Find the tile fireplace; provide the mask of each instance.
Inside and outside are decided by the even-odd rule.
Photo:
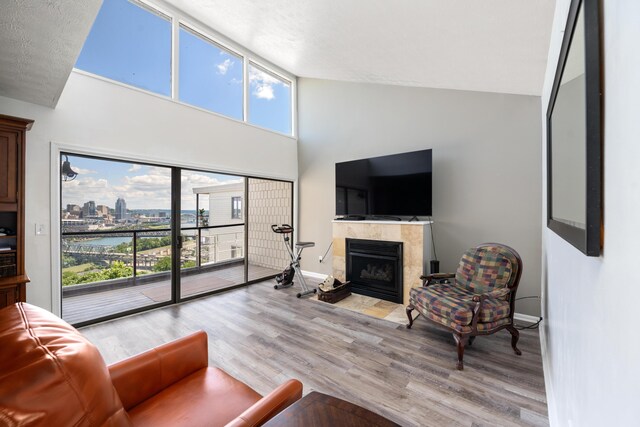
[[[412,287],[421,286],[420,275],[429,273],[429,261],[431,257],[431,248],[430,221],[374,221],[370,220],[356,221],[335,220],[332,225],[333,231],[332,272],[333,276],[342,281],[347,280],[347,262],[358,264],[351,267],[351,271],[361,273],[365,269],[365,275],[373,281],[373,291],[386,293],[387,297],[377,296],[384,299],[397,298],[389,301],[398,301],[407,306],[409,299],[409,292]],[[394,273],[394,288],[399,283],[400,289],[393,292],[394,296],[389,298],[390,286],[387,282],[388,277],[384,273],[390,271],[390,267],[379,265],[380,261],[391,254],[382,248],[382,258],[373,258],[365,262],[361,256],[361,247],[356,247],[357,256],[347,261],[347,240],[361,240],[395,244],[402,243],[397,269]]]
[[[346,279],[351,282],[352,292],[370,296],[397,303],[403,303],[403,285],[402,252],[403,246],[402,242],[395,242],[374,240],[354,239],[346,238]]]

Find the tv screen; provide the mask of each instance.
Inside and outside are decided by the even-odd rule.
[[[389,216],[432,216],[432,150],[425,150],[371,158],[338,163],[336,163],[336,215]]]

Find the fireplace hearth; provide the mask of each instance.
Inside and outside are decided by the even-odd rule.
[[[352,292],[370,296],[397,303],[403,303],[403,270],[402,253],[403,243],[386,241],[355,239],[346,238],[346,279],[351,282]]]

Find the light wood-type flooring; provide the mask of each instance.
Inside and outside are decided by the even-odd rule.
[[[210,365],[218,366],[264,395],[288,378],[297,378],[303,382],[305,394],[315,390],[342,398],[367,408],[405,426],[477,426],[548,425],[547,410],[538,332],[534,330],[522,331],[519,346],[523,353],[519,358],[510,348],[510,335],[505,331],[486,337],[478,337],[465,354],[465,370],[455,370],[456,353],[452,335],[418,318],[410,331],[402,325],[329,305],[295,297],[298,287],[274,291],[272,280],[257,284],[185,303],[83,328],[82,333],[98,346],[108,364],[200,329],[208,332]]]

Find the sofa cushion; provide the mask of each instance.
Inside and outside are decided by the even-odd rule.
[[[52,426],[130,426],[130,421],[111,382],[109,372],[98,350],[75,329],[48,311],[25,303],[18,303],[0,310],[0,392],[0,425]]]
[[[197,371],[128,411],[133,424],[137,426],[157,426],[161,425],[174,426],[183,425],[192,427],[203,426],[224,426],[263,397],[243,383],[230,376],[219,368],[208,367]]]
[[[450,322],[464,326],[469,325],[473,318],[473,310],[476,306],[476,302],[472,301],[474,294],[466,289],[449,284],[434,284],[427,287],[412,288],[410,292],[410,301],[411,305],[424,315],[431,313],[440,318],[449,319]],[[509,301],[493,298],[486,298],[483,303],[480,312],[479,323],[492,322],[508,317],[510,313],[510,306]]]

